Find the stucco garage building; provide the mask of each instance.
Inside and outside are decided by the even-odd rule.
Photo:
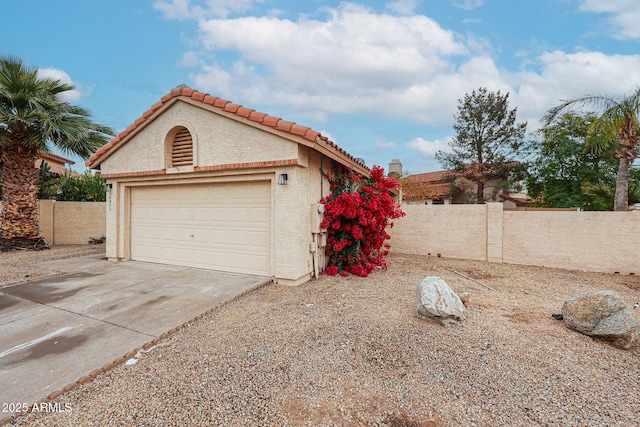
[[[312,252],[322,238],[318,233],[316,203],[329,193],[329,185],[320,170],[328,171],[342,164],[368,176],[368,168],[318,132],[232,103],[180,85],[171,91],[126,129],[89,159],[87,166],[100,170],[107,183],[107,258],[114,260],[137,260],[267,276],[288,284],[299,284],[311,278],[318,263],[323,266],[322,249]]]

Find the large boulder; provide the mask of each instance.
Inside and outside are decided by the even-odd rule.
[[[464,321],[466,318],[466,308],[456,293],[440,277],[434,276],[427,276],[419,285],[417,291],[417,301],[418,317],[435,320],[446,326]]]
[[[640,327],[634,315],[622,300],[613,291],[605,290],[585,293],[572,298],[564,303],[562,313],[565,324],[570,328],[589,336],[604,340],[619,348],[630,349],[640,342]]]

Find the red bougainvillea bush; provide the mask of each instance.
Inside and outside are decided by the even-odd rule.
[[[386,267],[385,257],[391,245],[384,242],[390,238],[386,230],[387,226],[393,226],[393,222],[388,221],[405,215],[400,206],[395,203],[389,191],[399,187],[399,183],[394,179],[385,176],[383,167],[374,166],[371,171],[370,178],[364,178],[354,171],[343,169],[327,174],[332,194],[320,200],[325,204],[325,213],[321,227],[328,230],[326,253],[329,259],[326,275],[345,275],[349,273],[364,277],[377,267]]]

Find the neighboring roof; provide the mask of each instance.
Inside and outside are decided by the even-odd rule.
[[[369,169],[363,162],[355,158],[319,132],[307,127],[256,111],[231,102],[190,88],[185,85],[181,85],[171,90],[171,92],[163,97],[132,124],[94,154],[85,164],[89,167],[95,169],[112,153],[125,143],[136,133],[155,117],[159,110],[166,106],[174,103],[181,99],[197,104],[201,104],[209,109],[213,107],[240,121],[277,131],[282,136],[297,142],[308,141],[310,145],[337,161],[368,175]]]
[[[430,172],[425,173],[410,175],[406,177],[407,181],[419,183],[427,183],[432,184],[450,182],[452,177],[453,177],[457,174],[455,170],[444,170],[440,171]]]
[[[39,157],[42,159],[49,160],[49,159],[64,163],[72,165],[76,162],[72,160],[50,152],[40,151],[39,152]]]
[[[76,163],[74,161],[53,153],[49,152],[39,151],[39,157],[35,163],[35,168],[40,168],[42,162],[46,162],[49,166],[50,172],[62,176],[66,173],[70,173],[70,171],[66,169],[64,165],[62,166],[53,163],[53,162],[67,164],[72,165]]]
[[[449,196],[451,191],[450,184],[457,173],[453,170],[443,170],[441,171],[429,172],[407,176],[403,181],[403,198],[408,200],[415,199],[441,199]]]
[[[506,200],[510,201],[514,203],[518,206],[528,206],[529,202],[527,198],[525,197],[517,197],[508,195],[500,194],[500,197]]]

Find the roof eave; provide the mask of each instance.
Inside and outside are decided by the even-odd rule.
[[[228,101],[195,91],[189,88],[176,88],[163,97],[160,102],[156,103],[131,125],[99,150],[87,160],[86,165],[93,169],[100,169],[100,164],[112,155],[121,146],[143,129],[166,110],[179,101],[182,101],[214,113],[251,126],[257,129],[271,133],[300,144],[310,147],[340,163],[368,177],[371,172],[367,166],[359,162],[352,156],[318,132],[306,127],[271,116],[251,110]]]

